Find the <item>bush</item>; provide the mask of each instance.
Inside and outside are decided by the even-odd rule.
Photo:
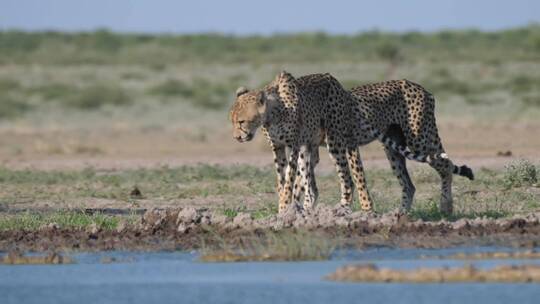
[[[398,62],[401,58],[399,47],[396,44],[387,42],[382,44],[377,47],[376,51],[378,56],[382,59],[393,63]]]
[[[525,105],[530,106],[536,107],[540,107],[540,96],[526,96],[522,98]]]
[[[179,96],[190,102],[193,106],[209,109],[221,109],[229,102],[228,98],[231,97],[235,87],[231,84],[221,83],[213,83],[203,79],[195,79],[190,85],[177,80],[168,80],[150,89],[148,93],[155,95],[159,95],[167,97],[172,97]]]
[[[454,95],[460,95],[462,96],[470,94],[474,91],[470,84],[466,82],[453,78],[449,77],[444,79],[438,80],[427,80],[423,82],[424,86],[427,90],[436,95],[446,93]]]
[[[536,78],[524,75],[518,75],[509,80],[507,84],[508,88],[512,90],[513,93],[525,93],[530,91],[537,86],[540,80]]]
[[[52,83],[53,84],[41,85],[43,86],[34,87],[28,90],[29,93],[40,95],[44,100],[49,101],[61,101],[69,98],[77,94],[78,88],[64,84]]]
[[[119,87],[107,85],[95,85],[81,89],[72,96],[64,101],[67,105],[77,108],[91,110],[100,108],[105,105],[120,106],[130,104],[131,101],[126,93]]]
[[[16,80],[3,78],[1,79],[0,80],[0,93],[9,93],[10,91],[15,90],[20,88],[20,84]]]
[[[21,100],[18,99],[13,96],[5,94],[0,94],[0,119],[13,118],[22,114],[30,109],[30,105]]]
[[[503,182],[506,188],[511,188],[525,186],[530,186],[537,183],[537,170],[535,166],[529,160],[521,159],[511,163],[505,167],[505,171],[503,179]]]
[[[193,96],[193,90],[184,83],[180,81],[171,79],[157,85],[149,90],[149,93],[154,95],[169,96],[180,96],[190,98]]]
[[[354,35],[330,35],[323,33],[310,33],[240,36],[217,34],[202,34],[180,35],[163,34],[158,35],[123,34],[103,30],[76,33],[0,31],[0,63],[43,64],[71,64],[88,63],[111,64],[145,64],[161,68],[171,64],[190,63],[243,63],[247,62],[268,63],[297,62],[306,63],[316,61],[322,62],[372,60],[376,57],[396,63],[404,53],[411,59],[428,57],[438,59],[455,59],[487,61],[496,58],[505,58],[505,60],[537,60],[540,43],[540,27],[537,23],[525,27],[494,32],[464,31],[447,31],[436,33],[424,33],[412,32],[399,34],[374,31],[361,33]]]

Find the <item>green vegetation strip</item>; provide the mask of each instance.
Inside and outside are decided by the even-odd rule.
[[[267,232],[261,234],[243,237],[241,242],[230,244],[223,239],[212,246],[203,246],[199,260],[202,262],[231,262],[254,261],[295,261],[328,260],[338,245],[338,240],[332,239],[318,235],[314,232],[285,232],[279,233]]]
[[[214,34],[181,35],[117,34],[104,30],[82,33],[0,31],[0,63],[84,64],[147,64],[156,69],[164,69],[168,64],[189,63],[205,63],[276,62],[285,61],[299,62],[368,60],[378,58],[395,61],[403,57],[437,56],[438,59],[445,58],[465,57],[474,60],[489,60],[495,58],[520,58],[524,60],[538,59],[540,44],[540,25],[530,26],[494,32],[483,32],[475,30],[455,31],[443,31],[432,33],[409,32],[405,33],[386,33],[374,31],[352,35],[329,35],[321,32],[317,33],[279,34],[268,36],[237,36]]]
[[[85,201],[89,199],[110,200],[116,204],[126,203],[124,210],[158,207],[161,202],[173,202],[176,206],[180,202],[195,200],[231,218],[242,212],[250,213],[254,219],[264,218],[277,214],[277,195],[275,191],[275,177],[272,167],[201,165],[172,168],[144,169],[117,171],[99,171],[92,169],[76,171],[52,171],[0,169],[0,207],[7,212],[0,213],[0,229],[20,228],[37,229],[40,225],[53,222],[72,227],[81,227],[95,222],[107,229],[114,226],[118,219],[110,214],[86,214],[80,211],[59,211],[55,213],[10,213],[10,210],[32,209],[33,204],[46,202],[51,210],[60,210],[74,204],[85,210]],[[417,186],[416,199],[409,216],[412,220],[419,219],[434,221],[442,219],[455,220],[480,217],[499,218],[532,212],[540,210],[540,192],[538,180],[539,171],[537,165],[525,160],[512,162],[503,170],[478,169],[476,181],[471,181],[455,178],[455,214],[447,218],[439,211],[438,202],[440,194],[439,186],[440,180],[435,171],[428,168],[413,171],[412,178]],[[390,170],[369,170],[368,175],[368,185],[378,213],[388,212],[398,207],[402,189]],[[328,173],[317,178],[320,194],[319,204],[335,205],[339,200],[339,185],[334,173]],[[358,204],[353,204],[353,211],[358,210]],[[138,204],[142,200],[152,206]],[[223,203],[215,204],[217,198]]]
[[[94,214],[90,215],[79,212],[67,211],[59,211],[61,212],[41,213],[28,212],[20,214],[0,214],[0,231],[13,230],[18,230],[22,229],[27,230],[36,230],[51,224],[55,224],[59,228],[86,228],[94,224],[101,229],[110,230],[115,229],[120,221],[123,219],[127,221],[134,221],[136,217],[132,216],[113,216],[98,214]]]

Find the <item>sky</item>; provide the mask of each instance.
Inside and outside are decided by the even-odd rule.
[[[435,31],[443,29],[454,29],[473,28],[488,31],[520,26],[540,22],[540,0],[394,0],[373,0],[365,1],[343,0],[320,1],[314,0],[268,0],[264,1],[246,0],[194,0],[190,1],[172,0],[0,0],[0,30],[15,29],[34,31],[50,30],[73,31],[87,31],[104,28],[120,32],[168,33],[188,33],[215,32],[240,35],[316,31],[348,34],[371,30],[402,32],[407,31]]]

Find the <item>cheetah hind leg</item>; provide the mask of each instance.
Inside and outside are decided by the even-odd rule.
[[[402,187],[402,198],[400,207],[400,211],[405,212],[409,211],[411,207],[416,189],[410,178],[406,165],[406,158],[392,145],[396,145],[406,147],[406,139],[401,128],[397,125],[394,124],[389,126],[384,135],[392,141],[386,142],[383,141],[385,151],[387,158],[390,163],[393,173],[397,177],[401,187]]]
[[[384,149],[393,171],[395,176],[397,177],[401,187],[402,187],[402,196],[400,208],[400,212],[407,212],[410,210],[413,200],[416,189],[412,182],[407,170],[405,157],[390,147],[385,146]]]

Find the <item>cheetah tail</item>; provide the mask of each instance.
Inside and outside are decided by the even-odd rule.
[[[444,153],[437,155],[433,157],[416,152],[412,152],[408,147],[401,145],[387,136],[376,131],[374,132],[377,137],[385,146],[390,147],[394,150],[398,152],[407,159],[420,162],[425,162],[429,163],[432,159],[441,158],[447,158],[447,155]]]
[[[474,180],[474,175],[472,169],[466,166],[467,165],[458,166],[454,165],[453,172],[455,174],[466,177],[471,180]]]
[[[427,163],[431,163],[438,159],[447,159],[448,157],[447,153],[443,153],[432,155],[427,155],[416,152],[417,153],[413,152],[407,147],[399,144],[387,136],[383,134],[378,133],[377,136],[380,141],[386,146],[389,146],[396,151],[406,158],[410,160]],[[459,166],[453,165],[453,174],[455,174],[466,177],[471,180],[474,180],[474,175],[472,169],[465,165]]]

